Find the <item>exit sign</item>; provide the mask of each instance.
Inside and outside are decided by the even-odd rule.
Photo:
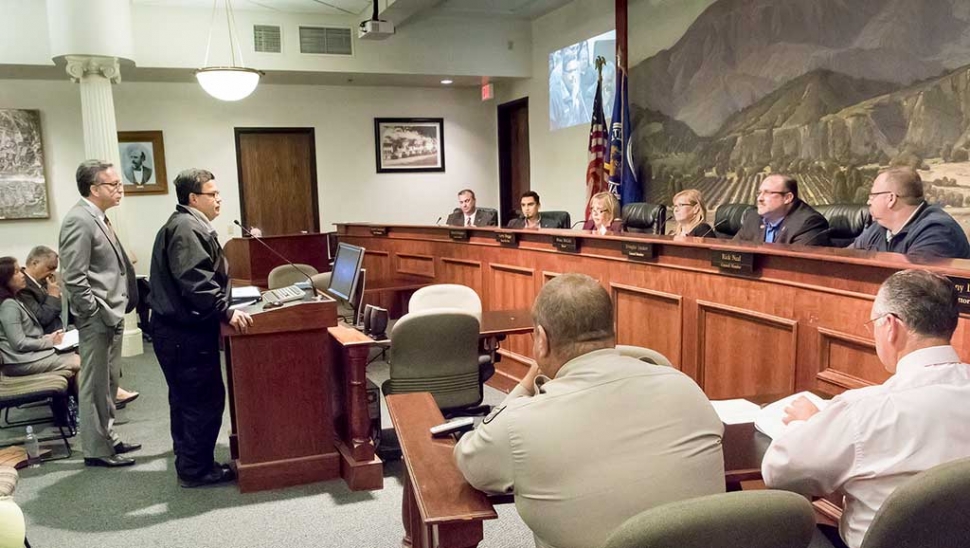
[[[481,100],[486,101],[490,100],[494,98],[494,89],[492,83],[482,84],[481,91]]]

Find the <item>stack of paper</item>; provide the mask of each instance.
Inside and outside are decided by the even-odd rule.
[[[54,346],[55,350],[61,352],[69,350],[77,347],[79,343],[79,332],[75,329],[65,332],[61,343]]]
[[[788,427],[783,421],[785,414],[785,408],[790,406],[792,402],[801,397],[805,397],[810,401],[820,410],[825,409],[829,402],[810,392],[802,392],[790,396],[766,406],[759,412],[755,421],[755,427],[760,431],[773,439],[781,435]]]
[[[759,405],[744,399],[732,399],[728,400],[711,401],[713,407],[724,424],[737,424],[750,423],[754,422],[756,417],[760,410]]]

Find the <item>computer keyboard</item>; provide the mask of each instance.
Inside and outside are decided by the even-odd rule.
[[[305,291],[297,285],[293,285],[271,290],[262,293],[262,298],[265,303],[281,304],[284,303],[304,299]]]

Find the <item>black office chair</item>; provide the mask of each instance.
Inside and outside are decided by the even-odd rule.
[[[848,247],[872,222],[871,216],[867,204],[828,204],[814,207],[829,222],[829,237],[833,247]]]
[[[569,212],[565,211],[541,211],[541,217],[554,219],[557,223],[555,228],[566,229],[571,229],[571,218]]]
[[[663,234],[665,232],[666,218],[666,206],[663,205],[640,202],[623,205],[622,211],[622,218],[625,231],[635,233]]]
[[[757,215],[757,207],[749,204],[744,204],[735,203],[731,204],[724,204],[718,207],[715,214],[714,230],[717,237],[724,239],[730,239],[734,237],[741,228],[743,221],[747,214]]]

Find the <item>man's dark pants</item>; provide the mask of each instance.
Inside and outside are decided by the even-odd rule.
[[[168,385],[172,436],[175,456],[176,471],[180,477],[190,479],[198,478],[211,471],[214,463],[214,449],[221,426],[226,394],[222,376],[219,349],[219,322],[209,322],[202,325],[182,326],[167,322],[155,315],[153,319],[153,346]]]

